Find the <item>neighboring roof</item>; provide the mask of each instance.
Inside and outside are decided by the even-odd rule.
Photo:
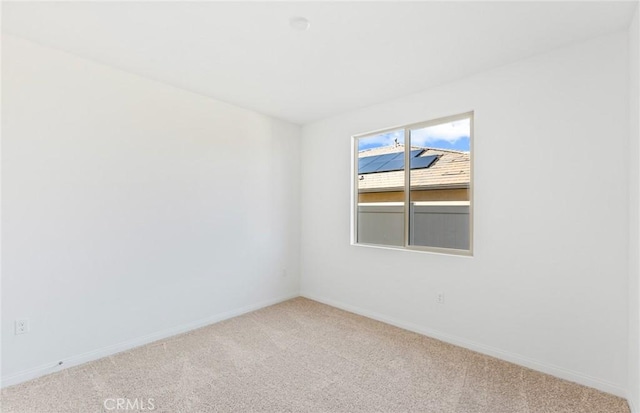
[[[466,152],[436,148],[412,146],[411,150],[418,149],[425,149],[418,157],[437,155],[438,159],[428,168],[411,170],[411,188],[426,189],[461,188],[468,187],[470,180],[470,153]],[[359,175],[358,186],[360,192],[368,192],[402,190],[404,186],[404,171],[393,171],[391,172],[382,172]],[[360,151],[358,157],[360,158],[404,151],[404,145],[399,144]]]

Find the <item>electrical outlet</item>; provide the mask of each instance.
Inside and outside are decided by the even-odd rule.
[[[436,295],[436,303],[440,304],[444,304],[445,300],[445,297],[443,292],[438,292]]]
[[[29,320],[27,319],[17,319],[15,322],[15,334],[18,335],[25,334],[29,332]]]

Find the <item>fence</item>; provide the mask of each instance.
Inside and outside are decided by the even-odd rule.
[[[449,204],[431,204],[418,202],[411,205],[410,214],[410,244],[414,245],[460,249],[464,250],[469,249],[470,238],[469,233],[469,205]],[[358,243],[398,246],[404,246],[404,206],[400,203],[382,203],[378,204],[358,204]]]

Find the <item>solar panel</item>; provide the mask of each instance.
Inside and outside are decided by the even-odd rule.
[[[404,169],[404,159],[396,159],[398,160],[393,160],[384,165],[384,166],[376,171],[377,172],[395,171]]]
[[[369,163],[361,167],[359,167],[359,174],[364,174],[369,173],[378,172],[380,168],[382,168],[388,161],[383,160],[383,161],[376,160],[374,161]]]
[[[395,153],[359,158],[358,161],[358,174],[364,174],[380,172],[388,172],[402,170],[404,167],[404,152],[395,152]],[[434,155],[423,157],[417,157],[425,151],[421,149],[419,150],[413,150],[410,152],[411,162],[411,169],[428,168],[438,157]]]
[[[399,153],[388,154],[390,155],[390,159],[393,160],[403,159],[404,157],[404,152],[397,152]]]
[[[437,155],[429,155],[431,156],[419,157],[418,157],[411,159],[411,169],[422,169],[427,168],[437,159]]]
[[[367,157],[359,158],[358,163],[358,168],[359,174],[369,173],[376,172],[378,168],[382,167],[386,163],[390,161],[398,155],[397,153],[390,153],[392,154],[387,154]],[[404,154],[401,151],[400,155]]]
[[[359,158],[358,161],[358,165],[359,169],[373,161],[380,157],[378,156],[370,156],[368,157]]]
[[[403,153],[402,152],[400,153],[395,153],[380,155],[378,161],[383,161],[387,162],[398,158],[402,158],[403,157]]]

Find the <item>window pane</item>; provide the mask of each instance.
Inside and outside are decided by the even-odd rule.
[[[358,180],[357,232],[356,236],[358,243],[394,246],[404,246],[404,217],[405,193],[404,188],[405,182],[404,173],[404,130],[400,130],[357,139],[358,149],[358,158],[356,167]]]
[[[417,157],[412,157],[410,176],[409,245],[470,250],[470,118],[463,119],[427,127],[410,130],[410,142],[413,150],[422,150]]]

